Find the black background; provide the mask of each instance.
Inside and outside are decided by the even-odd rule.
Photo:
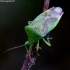
[[[38,15],[42,12],[42,11],[44,0],[16,0],[15,2],[11,3],[4,3],[0,2],[0,70],[20,70],[24,61],[26,52],[24,47],[9,51],[10,52],[3,53],[3,51],[12,47],[17,46],[24,44],[24,43],[27,39],[27,36],[25,32],[24,28],[27,24],[27,21],[32,20]],[[69,26],[70,22],[70,2],[65,0],[51,0],[50,3],[50,7],[55,6],[59,6],[63,8],[64,14],[60,21],[58,25],[50,34],[51,37],[53,37],[53,41],[52,39],[51,42],[52,46],[50,47],[49,47],[44,44],[42,47],[42,51],[40,56],[38,58],[37,56],[36,64],[30,69],[33,70],[70,70],[70,54],[69,50],[70,38],[69,32],[70,28]]]

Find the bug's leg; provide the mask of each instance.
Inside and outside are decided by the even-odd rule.
[[[31,24],[32,21],[28,21],[28,24]]]
[[[26,41],[24,44],[25,47],[27,52],[28,52],[27,46],[25,45],[27,45],[29,41]]]
[[[48,40],[47,41],[51,42],[49,40],[54,38],[50,37],[50,33],[49,33],[45,36],[47,38],[44,38]]]
[[[38,40],[36,47],[36,51],[38,54],[39,46],[39,42]]]
[[[50,40],[54,38],[51,37],[47,37],[47,40],[50,45],[51,45]]]
[[[47,42],[43,37],[43,41],[49,46],[51,46],[51,44],[48,38]]]
[[[38,40],[36,47],[36,52],[37,56],[40,56],[40,53],[42,49],[41,48],[39,45],[39,41]]]

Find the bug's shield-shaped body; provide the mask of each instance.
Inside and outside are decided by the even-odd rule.
[[[63,14],[62,9],[59,7],[53,7],[48,10],[42,13],[33,20],[29,25],[25,27],[26,33],[27,33],[29,42],[32,42],[29,44],[33,44],[32,43],[37,41],[43,37],[48,33],[55,28],[58,23],[60,19]]]

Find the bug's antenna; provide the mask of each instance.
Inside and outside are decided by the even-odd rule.
[[[19,48],[24,46],[25,45],[21,45],[19,46],[8,49],[5,51],[3,52],[5,53],[11,50]]]

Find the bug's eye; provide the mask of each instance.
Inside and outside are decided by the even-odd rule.
[[[30,24],[32,21],[29,21]]]

